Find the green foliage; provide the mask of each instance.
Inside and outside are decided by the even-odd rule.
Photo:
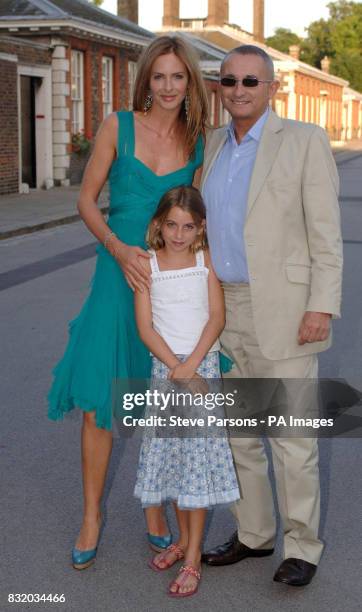
[[[344,0],[339,0],[328,5],[330,15],[328,20],[323,19],[311,23],[307,30],[307,37],[302,45],[301,59],[319,68],[321,60],[326,54],[331,60],[330,70],[333,75],[339,76],[349,81],[352,88],[362,91],[362,3]]]
[[[288,53],[290,45],[301,45],[301,40],[298,35],[294,33],[290,30],[285,28],[280,27],[275,29],[273,36],[267,38],[265,42],[269,46],[282,52]]]
[[[83,132],[78,132],[72,135],[72,141],[71,139],[72,147],[72,151],[77,154],[81,156],[85,155],[89,152],[91,145],[91,141],[86,137]]]
[[[298,44],[300,48],[300,60],[320,68],[322,59],[327,56],[331,59],[330,69],[331,73],[349,81],[351,87],[362,92],[362,2],[339,0],[328,4],[329,16],[328,20],[322,19],[312,22],[307,29],[307,37],[303,39],[299,38],[296,34],[285,28],[277,28],[273,36],[266,39],[266,43],[274,48],[287,53],[291,44]]]
[[[90,2],[99,7],[100,6],[102,5],[104,0],[89,0]]]

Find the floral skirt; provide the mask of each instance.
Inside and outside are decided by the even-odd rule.
[[[229,443],[224,430],[223,435],[203,437],[183,438],[153,436],[145,432],[141,446],[136,484],[134,493],[141,501],[143,506],[159,505],[166,500],[175,501],[179,508],[188,509],[204,508],[219,504],[231,503],[240,498],[240,494]],[[218,351],[207,354],[198,369],[198,374],[205,378],[220,378],[219,359]],[[167,379],[168,369],[159,359],[153,358],[152,379]],[[178,355],[179,360],[184,361],[187,357]]]

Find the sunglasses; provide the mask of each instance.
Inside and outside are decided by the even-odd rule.
[[[241,83],[245,87],[256,87],[260,83],[272,83],[274,80],[261,80],[256,77],[252,76],[247,76],[242,79],[237,79],[232,76],[228,76],[220,78],[220,84],[224,87],[235,87],[237,83]]]

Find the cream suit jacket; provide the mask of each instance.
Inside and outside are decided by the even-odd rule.
[[[265,125],[258,149],[250,185],[244,234],[254,321],[260,349],[266,358],[275,360],[301,356],[325,350],[331,345],[331,334],[326,341],[299,345],[297,341],[299,325],[306,310],[329,313],[336,317],[340,316],[342,268],[342,245],[338,199],[338,174],[325,130],[315,125],[280,118],[271,111]],[[202,186],[227,138],[227,128],[223,127],[210,132],[207,138],[201,184]],[[226,177],[220,176],[219,181],[225,181]]]

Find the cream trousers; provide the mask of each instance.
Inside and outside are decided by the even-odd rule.
[[[320,515],[320,496],[318,454],[318,442],[316,438],[283,437],[269,437],[271,447],[279,510],[284,530],[284,558],[296,557],[317,565],[324,546],[318,537]],[[313,355],[284,360],[269,360],[263,356],[259,347],[254,326],[249,285],[223,283],[226,307],[226,325],[221,337],[222,348],[234,360],[234,368],[225,376],[240,378],[283,378],[304,379],[317,378],[318,372],[317,356]],[[262,439],[256,438],[231,438],[230,441],[242,496],[233,506],[232,510],[237,522],[239,541],[252,548],[273,548],[275,539],[276,525],[271,485],[268,474],[268,463]],[[291,412],[295,414],[294,400]]]

